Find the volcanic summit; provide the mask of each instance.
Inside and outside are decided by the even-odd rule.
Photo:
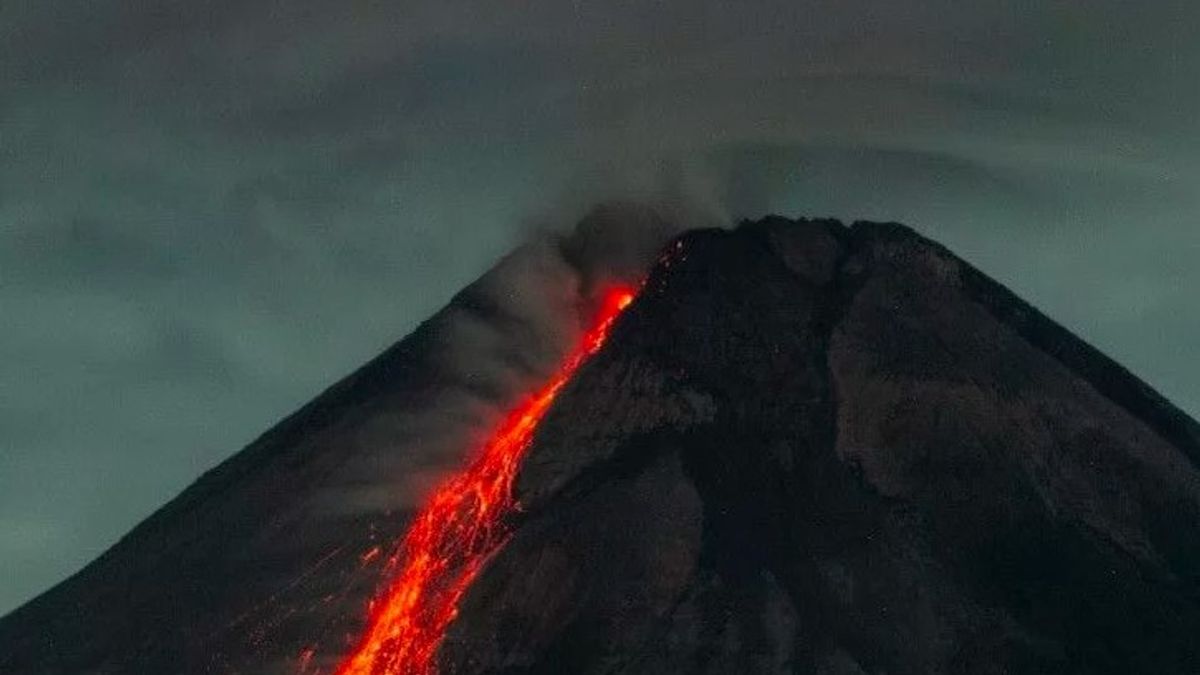
[[[949,673],[1200,673],[1200,427],[1140,380],[944,248],[901,225],[769,217],[728,229],[693,229],[674,236],[634,273],[580,275],[564,306],[573,319],[549,343],[498,305],[485,276],[414,332],[201,478],[82,571],[0,620],[0,673],[211,673],[518,674],[803,673],[838,675]],[[446,349],[463,332],[484,334],[513,367],[497,375]],[[583,270],[578,247],[560,256]]]

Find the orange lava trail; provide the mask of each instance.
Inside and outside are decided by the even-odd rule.
[[[634,289],[623,287],[608,291],[591,327],[548,382],[527,397],[507,415],[470,466],[441,485],[414,520],[399,547],[397,560],[402,565],[384,591],[371,602],[367,626],[359,643],[337,668],[335,675],[436,675],[436,654],[448,627],[457,615],[459,601],[485,563],[507,538],[506,519],[517,507],[512,490],[516,472],[537,427],[558,394],[580,366],[603,345],[617,316],[634,298]]]

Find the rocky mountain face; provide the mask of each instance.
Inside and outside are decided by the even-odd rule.
[[[540,428],[517,480],[520,513],[510,538],[470,587],[439,654],[444,673],[819,673],[1197,673],[1200,665],[1200,427],[1129,373],[942,248],[899,225],[769,218],[730,230],[695,230],[675,239],[599,352],[564,389]],[[362,627],[364,603],[379,579],[372,546],[396,540],[411,514],[401,507],[384,516],[337,510],[337,490],[366,474],[405,476],[421,469],[405,450],[416,438],[403,413],[436,405],[440,371],[430,361],[440,334],[436,318],[194,485],[79,574],[0,621],[0,673],[328,672]]]

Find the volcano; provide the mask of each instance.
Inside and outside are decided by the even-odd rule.
[[[479,283],[464,290],[437,316],[197,481],[79,573],[0,620],[0,673],[524,673],[814,673],[824,675],[932,673],[1198,673],[1200,658],[1200,426],[1133,375],[939,245],[900,225],[770,217],[729,229],[695,229],[676,236],[635,276],[583,283],[572,321],[549,366],[537,359],[515,383],[448,367],[445,346],[464,317],[495,327],[517,345],[534,342]],[[447,393],[464,391],[501,405],[471,408]]]

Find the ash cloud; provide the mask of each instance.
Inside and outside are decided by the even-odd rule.
[[[542,384],[586,328],[602,292],[614,285],[636,285],[643,279],[667,242],[684,230],[720,224],[720,214],[683,202],[663,199],[657,202],[615,201],[596,206],[571,228],[544,226],[453,299],[446,308],[430,320],[438,341],[430,358],[435,388],[397,416],[394,411],[380,411],[355,434],[361,446],[387,448],[386,456],[369,465],[370,473],[351,474],[338,481],[343,487],[324,495],[321,508],[332,515],[402,512],[419,507],[428,493],[479,449],[496,423],[521,397]]]
[[[529,239],[456,297],[447,310],[453,352],[447,365],[462,376],[479,380],[485,392],[493,389],[485,384],[491,379],[481,374],[481,363],[497,364],[500,371],[533,376],[545,375],[587,322],[600,292],[615,284],[639,284],[666,243],[681,231],[718,224],[718,216],[688,205],[664,200],[659,202],[610,201],[592,209],[572,227],[560,229],[544,228],[531,234]],[[508,389],[502,383],[494,390]]]

